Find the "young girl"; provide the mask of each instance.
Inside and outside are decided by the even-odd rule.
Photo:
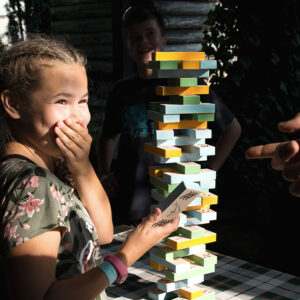
[[[0,246],[3,272],[7,289],[7,299],[93,299],[99,295],[101,299],[106,299],[104,291],[107,286],[114,282],[120,283],[126,278],[127,268],[150,248],[178,227],[178,218],[171,223],[161,227],[152,227],[161,212],[157,209],[137,226],[117,253],[102,259],[100,245],[111,242],[113,237],[113,228],[110,204],[89,160],[89,152],[92,139],[88,132],[87,126],[90,120],[88,105],[88,88],[84,57],[68,45],[48,38],[38,36],[14,45],[2,55],[0,65],[0,91],[1,101],[0,112],[7,124],[7,140],[2,148],[0,158]],[[60,156],[64,158],[73,183],[72,188],[64,178],[59,179],[56,175],[56,162]]]

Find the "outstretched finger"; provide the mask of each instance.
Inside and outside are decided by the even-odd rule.
[[[293,117],[293,118],[289,120],[284,122],[280,122],[278,125],[278,129],[282,132],[287,133],[294,133],[298,131],[300,131],[300,112]]]
[[[272,158],[275,153],[276,149],[280,144],[285,143],[285,142],[280,143],[279,141],[278,143],[274,143],[262,145],[255,146],[251,147],[246,150],[245,155],[247,159],[259,159]]]

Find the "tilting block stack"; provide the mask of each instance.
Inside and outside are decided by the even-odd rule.
[[[164,103],[151,102],[148,112],[148,118],[153,120],[155,129],[152,143],[145,144],[145,151],[153,154],[158,165],[149,168],[150,181],[156,188],[151,191],[151,196],[161,204],[182,181],[193,185],[193,189],[201,191],[200,196],[192,201],[184,212],[180,213],[180,222],[178,230],[166,239],[164,246],[153,248],[150,252],[150,265],[157,270],[164,271],[165,277],[157,282],[157,287],[148,293],[150,299],[199,299],[206,300],[215,298],[214,292],[201,288],[197,285],[204,280],[204,274],[214,272],[217,257],[206,250],[206,244],[216,241],[216,234],[205,229],[202,225],[216,219],[216,212],[211,209],[211,205],[217,204],[217,196],[208,190],[215,188],[216,172],[206,168],[201,168],[201,161],[207,161],[207,156],[215,155],[215,148],[207,144],[205,140],[212,137],[211,130],[207,128],[207,121],[214,121],[215,105],[210,103],[201,103],[201,94],[209,94],[209,87],[205,85],[198,85],[198,78],[204,78],[209,76],[209,69],[216,69],[216,60],[205,60],[205,52],[155,52],[149,65],[153,70],[153,78],[168,78],[168,86],[156,86],[156,95],[169,96]]]

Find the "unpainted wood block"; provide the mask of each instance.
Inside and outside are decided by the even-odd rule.
[[[176,250],[187,248],[198,245],[210,243],[216,241],[216,234],[210,231],[206,230],[205,235],[202,237],[190,239],[181,235],[175,236],[173,236],[167,239],[167,245],[172,248]]]
[[[204,60],[205,58],[205,53],[203,52],[153,52],[152,55],[152,60],[196,60]]]
[[[215,111],[215,104],[209,103],[202,103],[200,104],[188,104],[184,105],[176,104],[161,104],[160,107],[160,112],[163,114],[172,114],[170,115],[179,114],[188,114],[207,113],[214,113]]]
[[[166,96],[175,95],[189,95],[194,94],[198,95],[209,94],[209,86],[205,85],[198,85],[200,86],[185,87],[181,87],[161,86],[157,86],[156,89],[156,95]]]
[[[149,143],[145,143],[144,146],[144,150],[150,153],[167,158],[172,157],[180,157],[182,153],[181,148],[176,147],[172,146],[153,146],[153,145]]]
[[[207,123],[206,121],[202,122],[191,120],[183,120],[177,123],[163,123],[158,121],[154,121],[154,128],[158,130],[162,130],[179,129],[194,129],[207,128]]]
[[[198,84],[198,78],[196,77],[192,78],[169,78],[168,81],[168,86],[175,86],[184,87],[197,86]]]

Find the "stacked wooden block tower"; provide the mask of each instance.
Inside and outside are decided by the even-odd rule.
[[[216,212],[209,207],[218,202],[217,196],[208,190],[215,188],[216,172],[206,168],[201,168],[201,161],[207,161],[207,156],[215,154],[215,148],[205,143],[212,135],[211,130],[207,128],[207,121],[214,121],[215,105],[210,103],[201,103],[201,94],[209,94],[209,87],[205,85],[198,85],[198,78],[204,78],[209,76],[209,69],[216,69],[216,60],[205,60],[205,52],[155,52],[149,65],[153,70],[153,78],[168,78],[168,86],[156,86],[156,95],[169,96],[164,103],[151,102],[147,116],[154,122],[154,134],[152,143],[145,144],[145,151],[152,153],[158,165],[149,168],[150,181],[156,188],[151,191],[151,196],[160,203],[169,198],[178,185],[183,182],[200,192],[199,194],[180,215],[179,229],[165,240],[163,247],[154,247],[150,252],[150,265],[157,270],[163,271],[166,276],[157,282],[157,287],[148,293],[150,299],[197,299],[208,300],[216,298],[213,291],[196,286],[204,280],[204,274],[214,272],[217,261],[217,257],[206,250],[206,244],[216,241],[216,234],[205,229],[201,225],[206,224],[216,219]]]

